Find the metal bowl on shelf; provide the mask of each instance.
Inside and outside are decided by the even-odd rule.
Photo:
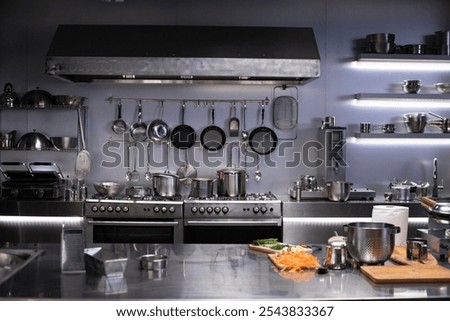
[[[75,149],[77,146],[78,139],[75,137],[62,136],[60,137],[50,137],[50,140],[55,148],[58,150],[66,150]]]
[[[57,105],[68,106],[81,106],[84,104],[86,97],[67,95],[55,95],[54,98],[55,102]]]
[[[443,93],[450,93],[450,83],[436,83],[435,86],[438,92]]]
[[[419,113],[410,113],[406,114],[403,116],[408,132],[413,133],[423,133],[426,125],[427,123],[427,113],[423,112]]]

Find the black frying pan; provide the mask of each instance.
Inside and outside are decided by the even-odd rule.
[[[181,117],[182,121],[180,125],[176,126],[172,131],[171,135],[171,139],[172,145],[179,149],[185,149],[189,148],[193,146],[196,140],[196,132],[191,126],[184,124],[185,105],[183,104],[181,108]]]
[[[261,126],[256,128],[250,133],[249,140],[249,145],[253,151],[260,155],[264,155],[269,154],[275,150],[278,143],[278,139],[276,134],[273,130],[269,128],[264,126],[264,118],[265,108],[263,103],[261,109],[261,115],[262,119]]]
[[[207,127],[202,131],[200,139],[202,146],[206,149],[210,151],[215,151],[219,150],[224,146],[226,138],[225,132],[219,127],[214,124],[215,114],[215,110],[213,106],[211,109],[212,124]]]

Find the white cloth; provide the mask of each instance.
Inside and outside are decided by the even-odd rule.
[[[407,236],[408,232],[408,228],[409,208],[404,206],[386,205],[377,205],[373,206],[372,215],[372,222],[382,222],[392,224],[400,227],[400,233],[395,234],[395,245],[406,245]]]

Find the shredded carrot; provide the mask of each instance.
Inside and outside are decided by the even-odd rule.
[[[277,255],[276,260],[277,265],[282,266],[282,271],[294,271],[307,270],[314,269],[320,267],[320,264],[317,258],[313,255],[309,253],[305,252],[293,252],[287,251],[289,252],[282,252]]]
[[[306,282],[310,280],[315,277],[316,273],[314,271],[308,270],[305,270],[301,271],[295,271],[295,274],[290,271],[279,271],[278,273],[282,278],[296,282]]]

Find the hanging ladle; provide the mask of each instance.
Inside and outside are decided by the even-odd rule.
[[[245,101],[243,104],[243,129],[241,133],[241,138],[243,141],[247,141],[249,136],[249,134],[247,130],[246,129],[246,112],[247,106]]]
[[[151,143],[149,142],[147,145],[147,170],[145,174],[145,178],[147,181],[151,181],[152,179],[152,174],[150,170],[150,158],[149,154],[150,146]]]

